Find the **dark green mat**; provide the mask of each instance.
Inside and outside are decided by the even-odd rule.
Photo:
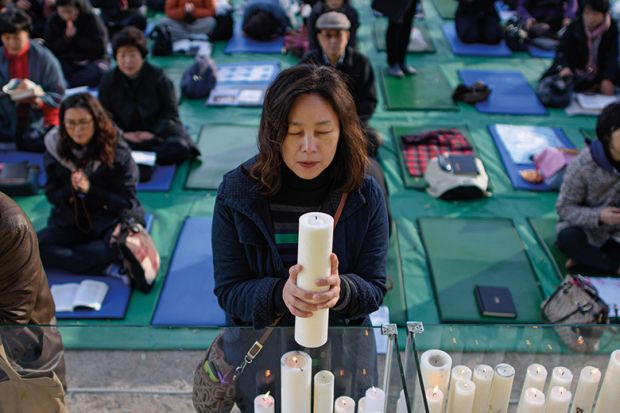
[[[435,7],[438,13],[442,19],[454,19],[455,14],[458,4],[458,0],[432,0],[433,4]]]
[[[373,33],[377,50],[382,51],[386,51],[386,32],[388,23],[388,19],[382,18],[374,19],[373,26]],[[416,19],[413,26],[419,29],[427,45],[426,49],[418,50],[411,50],[411,43],[409,44],[408,53],[435,53],[436,49],[425,21]]]
[[[524,246],[511,219],[448,219],[435,217],[419,218],[420,235],[426,251],[428,264],[442,322],[497,323],[540,323],[540,304],[543,298],[530,262],[525,252]],[[517,310],[517,317],[513,319],[480,316],[474,293],[474,285],[500,286],[509,288]]]
[[[581,128],[580,131],[584,138],[589,139],[593,141],[598,139],[596,133],[597,132],[593,129],[591,129]]]
[[[193,162],[185,186],[189,189],[217,189],[225,173],[233,169],[257,153],[257,127],[219,124],[203,125],[198,142],[202,155]]]
[[[382,87],[385,98],[385,108],[388,110],[459,110],[452,99],[452,89],[442,71],[436,67],[418,67],[418,73],[413,76],[407,76],[403,78],[397,78],[390,76],[386,73],[387,69],[381,70]]]
[[[403,145],[401,136],[418,134],[423,132],[437,129],[452,128],[458,128],[473,146],[473,141],[466,125],[458,124],[425,124],[418,126],[404,126],[406,125],[392,126],[391,131],[392,135],[396,143],[396,150],[400,166],[402,176],[405,187],[415,189],[422,190],[427,187],[427,183],[423,177],[413,177],[409,172],[407,168],[403,154]]]

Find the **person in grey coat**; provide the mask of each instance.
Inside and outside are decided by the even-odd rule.
[[[557,202],[556,207],[560,219],[557,225],[557,245],[569,258],[566,266],[569,268],[578,265],[605,274],[620,274],[620,102],[606,107],[598,118],[596,130],[598,138],[579,154],[568,166]]]

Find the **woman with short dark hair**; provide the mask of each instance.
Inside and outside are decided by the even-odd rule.
[[[144,33],[132,26],[123,29],[113,39],[112,47],[117,66],[103,76],[99,90],[99,98],[102,104],[109,112],[116,123],[124,132],[124,137],[128,142],[132,149],[156,152],[157,164],[164,165],[182,162],[199,154],[197,147],[190,138],[180,120],[174,86],[163,70],[146,61],[147,51]]]
[[[228,324],[261,328],[269,325],[281,316],[280,325],[292,326],[295,317],[308,317],[320,309],[329,309],[331,325],[370,326],[368,315],[378,309],[386,291],[386,264],[388,233],[387,213],[382,191],[374,179],[365,175],[367,161],[365,141],[353,99],[346,84],[334,68],[300,65],[282,71],[266,93],[258,135],[259,154],[226,175],[218,190],[215,206],[212,231],[215,293],[226,314]],[[298,218],[305,212],[322,211],[333,216],[344,195],[349,194],[341,216],[335,228],[331,261],[331,276],[316,282],[327,289],[324,293],[312,293],[297,286],[297,277],[302,268],[297,263]],[[359,352],[368,356],[340,355],[339,366],[346,358],[353,369],[361,359],[369,373],[361,387],[369,387],[374,376],[372,343],[362,340]],[[239,404],[242,409],[250,409],[250,398],[255,396],[254,373],[249,371],[238,385]],[[232,363],[237,363],[247,349],[243,340],[237,339],[228,349],[227,356]],[[268,353],[255,368],[269,364],[277,355]],[[276,345],[273,351],[284,350]]]
[[[70,87],[86,86],[95,87],[99,84],[101,77],[109,68],[109,63],[106,56],[108,39],[107,31],[100,17],[94,13],[88,1],[84,0],[56,0],[56,12],[51,15],[48,20],[45,33],[45,45],[54,53],[61,63],[65,77]]]
[[[118,262],[118,249],[110,245],[111,233],[123,218],[133,217],[144,225],[144,212],[136,196],[136,187],[138,180],[138,169],[121,134],[96,98],[86,93],[71,95],[63,101],[60,110],[60,125],[45,136],[46,151],[44,157],[47,180],[45,191],[47,198],[53,206],[47,227],[38,233],[41,255],[44,265],[84,274],[103,274],[110,264]]]
[[[557,226],[557,245],[569,258],[566,267],[579,265],[602,274],[620,274],[620,194],[618,190],[620,183],[620,102],[606,107],[598,118],[596,132],[598,139],[585,148],[569,165],[565,175],[556,207],[560,219]]]

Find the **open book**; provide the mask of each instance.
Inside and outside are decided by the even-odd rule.
[[[74,311],[80,309],[87,309],[99,311],[107,293],[108,289],[108,285],[104,282],[91,280],[85,280],[80,283],[69,283],[52,285],[51,292],[56,305],[56,311],[60,312],[67,311]]]

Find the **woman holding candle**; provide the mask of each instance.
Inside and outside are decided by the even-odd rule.
[[[367,315],[379,308],[385,294],[386,264],[388,229],[385,201],[377,182],[364,174],[367,161],[363,135],[352,98],[346,84],[332,68],[300,65],[283,71],[270,88],[265,99],[258,136],[259,154],[225,176],[219,188],[214,211],[212,239],[218,241],[213,244],[215,292],[230,324],[260,328],[268,326],[281,316],[280,325],[292,325],[295,317],[309,317],[319,309],[329,309],[330,325],[370,325]],[[299,217],[306,212],[319,211],[334,215],[344,193],[349,193],[342,214],[334,229],[330,276],[317,280],[316,285],[327,289],[321,292],[309,292],[297,286],[297,277],[302,268],[297,263],[297,238]],[[374,372],[374,334],[362,336],[349,367],[354,367],[354,360],[364,360],[370,372]],[[236,364],[256,337],[248,337],[248,341],[239,338],[237,348],[230,347],[226,358]],[[281,354],[268,357],[261,353],[264,362],[278,361]],[[348,357],[346,353],[337,355],[340,364]],[[374,373],[365,387],[370,387]]]

